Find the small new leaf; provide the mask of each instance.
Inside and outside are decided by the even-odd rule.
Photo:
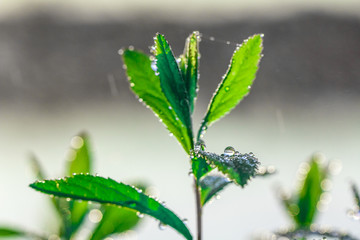
[[[203,207],[209,200],[210,200],[220,191],[231,182],[229,179],[223,176],[219,175],[207,175],[200,181],[201,195],[201,203]]]
[[[180,68],[186,87],[187,91],[189,94],[190,109],[192,114],[194,109],[194,105],[197,94],[198,85],[199,67],[199,48],[200,36],[199,32],[195,31],[188,37],[186,41],[183,55],[180,56],[179,68]]]
[[[178,117],[185,126],[187,127],[189,136],[191,136],[192,140],[192,126],[190,108],[190,103],[189,96],[188,92],[186,88],[185,82],[180,71],[178,64],[171,50],[171,49],[164,36],[158,33],[155,38],[154,53],[156,60],[157,73],[159,74],[161,88],[168,101]]]
[[[254,35],[243,42],[243,44],[235,50],[229,68],[222,81],[215,92],[209,106],[198,133],[198,138],[199,140],[208,127],[214,122],[232,110],[249,92],[256,75],[261,57],[262,47],[262,39],[261,35]]]
[[[132,209],[153,217],[165,224],[173,228],[185,237],[186,239],[191,240],[192,236],[182,220],[177,217],[173,212],[166,208],[159,202],[143,193],[139,190],[129,185],[117,182],[112,179],[89,175],[74,175],[76,176],[55,180],[47,180],[40,182],[36,182],[30,185],[30,187],[47,194],[51,194],[60,197],[71,198],[75,200],[81,200],[112,204]]]
[[[319,155],[315,154],[309,162],[308,169],[301,169],[298,171],[305,172],[303,171],[308,170],[305,174],[301,183],[298,191],[290,198],[284,197],[287,195],[283,195],[282,201],[290,216],[294,221],[296,225],[296,229],[309,229],[315,218],[317,214],[317,208],[321,195],[324,191],[322,187],[322,183],[327,177],[327,167],[322,167],[319,160]]]
[[[207,160],[209,164],[216,168],[224,174],[230,179],[239,185],[244,187],[251,178],[255,176],[258,168],[259,162],[255,156],[251,153],[247,154],[241,154],[237,153],[232,155],[228,155],[224,154],[218,155],[214,153],[205,152],[201,150],[197,152]]]
[[[321,195],[324,191],[321,185],[323,181],[327,176],[327,168],[322,168],[319,163],[317,155],[314,155],[311,160],[309,164],[310,164],[310,169],[306,176],[305,180],[304,180],[299,192],[297,204],[299,209],[298,215],[296,215],[297,221],[299,223],[299,227],[308,227],[312,224],[317,213],[317,205],[320,199]]]
[[[77,174],[84,173],[91,173],[92,156],[91,155],[88,137],[86,133],[81,133],[78,135],[73,137],[71,141],[71,149],[73,154],[70,154],[70,159],[68,159],[68,163],[67,175]]]
[[[126,67],[126,72],[129,78],[130,86],[132,90],[139,98],[139,100],[144,101],[162,121],[167,128],[176,138],[183,147],[185,151],[189,154],[192,147],[192,136],[188,134],[188,129],[183,124],[169,103],[161,88],[159,76],[157,76],[152,68],[152,62],[148,56],[138,51],[124,50],[122,55],[124,63]]]

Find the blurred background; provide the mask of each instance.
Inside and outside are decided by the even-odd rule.
[[[127,182],[142,180],[156,187],[158,197],[183,218],[187,218],[191,231],[195,233],[195,211],[192,181],[188,174],[190,165],[182,149],[147,108],[140,104],[129,89],[118,50],[129,45],[148,53],[156,31],[165,34],[176,56],[182,53],[185,38],[194,30],[202,32],[200,74],[200,89],[195,114],[195,128],[199,124],[214,90],[225,72],[236,45],[252,34],[264,33],[264,56],[250,95],[229,115],[212,126],[205,137],[208,151],[221,153],[226,146],[231,145],[241,152],[254,152],[263,165],[275,165],[279,173],[267,179],[255,179],[244,190],[232,185],[221,193],[221,198],[206,207],[204,217],[204,239],[250,239],[264,231],[272,231],[291,224],[276,196],[278,185],[290,190],[295,187],[297,167],[315,152],[322,152],[328,159],[342,162],[342,172],[332,178],[332,200],[317,220],[319,224],[333,227],[360,236],[359,224],[345,214],[354,204],[350,190],[350,181],[360,183],[360,109],[360,1],[351,0],[241,1],[228,0],[170,1],[113,0],[89,1],[0,0],[0,225],[20,226],[40,233],[52,231],[51,224],[57,220],[51,218],[50,205],[46,196],[32,190],[27,185],[36,179],[30,171],[29,154],[34,153],[40,160],[49,177],[53,178],[63,176],[65,159],[71,137],[84,130],[90,134],[95,162],[95,170],[99,175]],[[130,239],[182,239],[180,235],[171,229],[159,230],[155,220],[147,218]]]

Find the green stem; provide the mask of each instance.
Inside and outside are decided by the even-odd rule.
[[[197,225],[197,240],[201,240],[202,238],[202,209],[200,195],[200,190],[198,184],[198,183],[195,177],[194,178],[194,186],[196,201],[196,207]]]

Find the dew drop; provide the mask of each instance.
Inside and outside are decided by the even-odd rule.
[[[170,106],[167,107],[169,108],[167,109],[172,110],[172,107]]]
[[[211,41],[215,41],[215,37],[211,37],[213,36],[209,37],[210,42]]]
[[[160,230],[165,230],[167,225],[161,222],[160,222],[158,226]]]
[[[264,36],[263,32],[261,35],[260,33],[260,37],[263,38]]]
[[[218,193],[217,195],[216,193],[215,198],[217,200],[221,199],[221,197]]]
[[[154,72],[157,72],[157,65],[156,61],[154,61],[151,63],[151,67]]]
[[[134,49],[134,46],[131,45],[127,48],[131,51],[135,50]]]
[[[143,218],[144,216],[145,215],[139,212],[136,213],[139,218]]]
[[[189,223],[188,222],[188,219],[186,218],[185,218],[181,221],[185,224]]]
[[[135,85],[132,81],[130,84],[130,87],[134,87]]]
[[[230,89],[227,85],[225,88],[225,92],[228,92]]]
[[[118,52],[119,55],[123,55],[124,54],[124,50],[123,49],[119,49]]]
[[[71,201],[71,198],[66,198],[67,203],[68,202]]]
[[[230,45],[230,41],[226,41],[226,44],[229,45]]]
[[[235,149],[231,146],[229,146],[225,148],[224,151],[224,155],[227,156],[233,156],[235,153]]]

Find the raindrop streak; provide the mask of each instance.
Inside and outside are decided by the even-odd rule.
[[[224,151],[224,155],[227,156],[233,156],[235,153],[235,149],[231,146],[229,146],[225,148]]]
[[[116,85],[116,81],[113,75],[112,74],[108,74],[107,78],[109,83],[110,91],[112,96],[119,96],[119,92]],[[125,64],[124,66],[126,66]]]

